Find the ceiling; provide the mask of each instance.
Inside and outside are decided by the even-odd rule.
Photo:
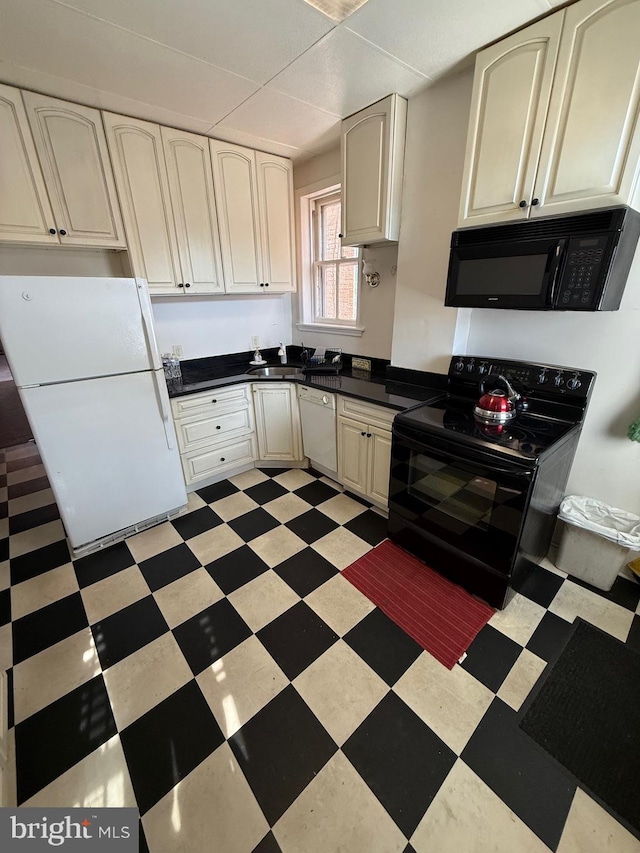
[[[395,91],[407,98],[466,61],[484,45],[563,4],[563,0],[369,0],[339,24],[302,0],[41,0],[0,0],[0,81],[104,109],[158,122],[301,160],[322,152],[338,143],[340,119]]]

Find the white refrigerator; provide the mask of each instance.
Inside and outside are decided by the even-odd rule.
[[[46,277],[11,277],[0,277],[0,337],[49,480],[55,496],[73,555],[81,556],[168,518],[185,505],[187,499],[162,363],[157,350],[147,285],[143,279]]]

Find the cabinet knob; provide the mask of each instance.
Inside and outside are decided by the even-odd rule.
[[[343,234],[341,233],[337,236],[341,239],[343,238]]]
[[[50,234],[55,235],[56,233],[56,229],[52,228],[50,228],[49,231]]]
[[[179,283],[176,285],[180,288],[184,287],[184,284],[183,283]]]
[[[269,283],[267,281],[264,286],[267,287],[269,287]]]
[[[264,283],[259,283],[260,288],[261,287],[264,287]]]
[[[221,425],[216,425],[216,429],[219,430],[221,429]]]
[[[519,202],[519,207],[521,208],[525,208],[527,207],[527,203],[526,200],[521,200],[520,204]]]
[[[368,433],[366,434],[369,439],[372,435],[371,433],[370,433]]]
[[[191,284],[190,286],[190,283],[185,283],[185,285],[183,285],[187,288],[190,288]]]
[[[67,232],[65,231],[67,230],[61,229],[59,233],[63,236],[66,236]]]
[[[361,434],[361,436],[365,437],[366,436],[366,432],[364,431],[362,431]]]
[[[213,403],[217,403],[217,399],[212,399],[211,403],[212,402]]]
[[[533,198],[531,204],[533,206],[538,206],[539,204],[539,199],[537,198]]]
[[[226,461],[225,460],[225,457],[221,457],[220,460],[222,462]]]

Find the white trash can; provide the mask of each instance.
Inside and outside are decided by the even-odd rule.
[[[610,506],[592,498],[577,496],[567,496],[562,502],[558,514],[563,526],[556,565],[563,571],[605,591],[610,590],[619,572],[640,550],[640,517],[621,509]]]

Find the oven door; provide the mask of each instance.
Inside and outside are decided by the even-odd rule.
[[[535,474],[535,468],[525,468],[464,445],[415,431],[402,425],[394,425],[389,500],[389,512],[405,520],[413,530],[431,540],[483,564],[504,575],[510,574],[516,554]]]

